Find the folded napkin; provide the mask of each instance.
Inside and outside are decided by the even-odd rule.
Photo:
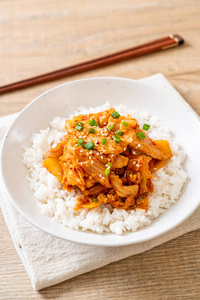
[[[195,213],[179,226],[169,232],[162,235],[152,240],[145,242],[128,246],[118,247],[102,247],[79,244],[57,238],[41,231],[33,226],[20,215],[10,203],[5,193],[1,183],[0,198],[0,203],[4,217],[14,243],[16,249],[23,263],[30,278],[33,288],[37,290],[53,285],[89,271],[96,269],[118,260],[143,252],[186,233],[200,228],[200,206]],[[158,89],[166,91],[179,99],[189,106],[176,90],[172,87],[162,74],[157,74],[139,81],[150,85]],[[0,118],[0,142],[2,142],[3,135],[12,121],[16,118],[17,114],[12,115]]]

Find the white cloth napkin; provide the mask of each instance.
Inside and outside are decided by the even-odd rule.
[[[200,206],[192,216],[179,226],[171,231],[150,241],[133,245],[113,248],[109,247],[102,247],[79,244],[63,240],[52,236],[39,230],[32,225],[21,216],[10,203],[1,184],[0,197],[0,203],[4,217],[14,243],[16,249],[23,263],[30,278],[33,288],[37,290],[53,285],[89,271],[96,269],[118,260],[143,252],[186,233],[200,228]],[[170,84],[162,74],[157,74],[141,80],[140,81],[155,87],[161,90],[164,90],[186,103],[180,95]],[[13,114],[5,117],[0,118],[0,142],[2,142],[3,135],[12,121],[16,118],[17,114]]]

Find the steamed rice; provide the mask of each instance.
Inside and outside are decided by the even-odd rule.
[[[183,164],[185,157],[184,152],[177,147],[173,142],[168,129],[157,117],[150,117],[148,113],[144,111],[134,111],[128,111],[128,113],[137,120],[140,126],[145,123],[151,125],[148,134],[151,139],[164,139],[169,141],[173,156],[165,166],[157,171],[152,181],[155,193],[150,194],[149,201],[149,208],[146,213],[144,209],[139,209],[126,211],[122,209],[115,209],[111,212],[108,208],[103,205],[95,209],[81,209],[75,212],[74,208],[77,197],[80,193],[77,189],[70,192],[62,190],[62,185],[43,165],[44,155],[51,147],[55,147],[63,138],[65,134],[64,126],[65,124],[65,119],[60,117],[55,117],[50,123],[50,127],[37,133],[33,134],[31,141],[31,147],[24,148],[23,161],[27,168],[29,174],[27,178],[34,194],[35,200],[40,208],[42,213],[50,217],[56,222],[62,223],[63,225],[76,230],[91,230],[98,233],[109,232],[121,234],[125,231],[136,231],[137,229],[150,224],[153,220],[166,211],[180,196],[182,188],[188,177],[183,169]],[[100,107],[87,109],[81,106],[74,115],[80,114],[95,113],[111,108],[108,102]],[[119,105],[114,108],[122,115],[127,115],[127,108],[123,105]]]

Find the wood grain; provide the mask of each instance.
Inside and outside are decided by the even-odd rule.
[[[199,115],[200,113],[200,19],[200,1],[172,0],[165,1],[143,0],[109,0],[89,0],[85,1],[77,0],[72,1],[40,0],[29,1],[23,0],[0,0],[0,15],[0,81],[2,85],[34,76],[110,53],[162,37],[170,33],[178,33],[183,36],[186,42],[182,47],[106,67],[64,79],[5,95],[0,96],[0,116],[19,111],[38,95],[50,88],[70,80],[95,76],[116,76],[137,79],[160,72],[164,74],[183,96]],[[145,253],[137,255],[75,278],[37,293],[33,291],[28,277],[15,250],[3,218],[1,214],[0,219],[0,299],[141,299],[199,299],[200,291],[200,230],[185,235]]]

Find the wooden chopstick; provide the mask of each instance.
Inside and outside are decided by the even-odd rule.
[[[27,79],[13,83],[0,87],[0,94],[2,94],[24,88],[62,78],[80,73],[119,62],[129,59],[160,51],[183,44],[184,42],[183,38],[177,34],[173,34],[141,45],[121,51],[92,60],[77,64],[61,69]]]

